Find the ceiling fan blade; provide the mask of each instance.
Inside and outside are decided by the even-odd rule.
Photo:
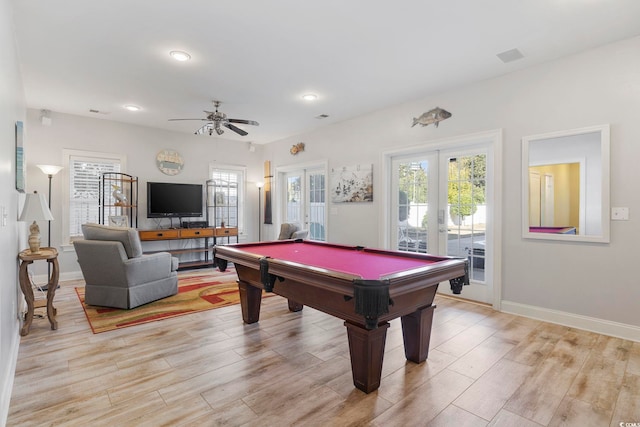
[[[195,120],[200,121],[208,121],[208,119],[206,118],[199,118],[197,119],[168,119],[168,121],[191,121]]]
[[[235,123],[246,124],[255,126],[259,126],[259,123],[255,121],[250,120],[236,119],[228,119],[228,122]]]
[[[242,136],[245,136],[249,134],[245,131],[229,123],[224,123],[223,126],[237,133]]]

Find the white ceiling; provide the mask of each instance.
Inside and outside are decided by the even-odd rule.
[[[11,0],[28,107],[131,123],[193,134],[204,122],[169,122],[168,118],[204,118],[203,110],[211,111],[214,98],[223,102],[221,109],[231,118],[258,120],[260,127],[239,125],[250,133],[243,138],[228,130],[221,138],[266,143],[396,104],[431,96],[437,100],[437,93],[640,34],[640,0],[360,0],[234,0]],[[514,48],[520,49],[525,58],[505,65],[495,55]],[[187,50],[193,60],[182,64],[168,57],[171,50]],[[311,91],[320,97],[314,102],[303,101],[300,96]],[[137,104],[143,110],[133,113],[122,109],[125,104]],[[329,119],[315,119],[320,114],[329,114]],[[436,106],[428,104],[417,115]]]

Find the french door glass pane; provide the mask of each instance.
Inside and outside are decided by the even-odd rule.
[[[484,281],[485,257],[486,207],[486,154],[473,155],[449,158],[448,167],[448,225],[447,254],[451,256],[468,257],[471,280]]]
[[[398,236],[398,250],[427,253],[428,224],[427,220],[428,206],[428,163],[424,161],[412,161],[399,164],[398,169],[399,178],[398,205],[399,209],[397,230]]]
[[[326,241],[325,228],[325,209],[326,205],[325,198],[325,177],[324,173],[309,173],[309,199],[308,216],[309,238],[310,240]]]
[[[302,192],[301,177],[299,176],[287,176],[287,183],[286,222],[297,223],[302,224],[301,211]]]

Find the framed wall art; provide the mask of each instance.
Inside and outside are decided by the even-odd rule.
[[[334,203],[359,202],[373,202],[373,173],[372,175],[373,164],[368,165],[363,165],[345,166],[337,168],[332,168],[330,172],[330,177],[331,189],[330,187],[331,201]]]
[[[16,183],[16,190],[23,193],[25,192],[26,184],[26,163],[24,151],[23,140],[24,135],[23,122],[18,120],[15,125],[15,141],[16,175],[15,179]]]

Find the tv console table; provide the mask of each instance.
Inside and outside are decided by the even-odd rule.
[[[169,229],[139,230],[140,241],[184,240],[195,239],[204,239],[204,246],[198,246],[187,248],[153,251],[146,252],[144,253],[163,252],[168,252],[174,255],[193,253],[201,253],[200,260],[181,262],[179,264],[179,269],[206,267],[214,267],[213,258],[208,255],[212,248],[209,244],[209,238],[213,239],[213,243],[215,246],[217,238],[233,236],[238,236],[238,228],[216,227],[207,227],[205,228],[183,228]]]

